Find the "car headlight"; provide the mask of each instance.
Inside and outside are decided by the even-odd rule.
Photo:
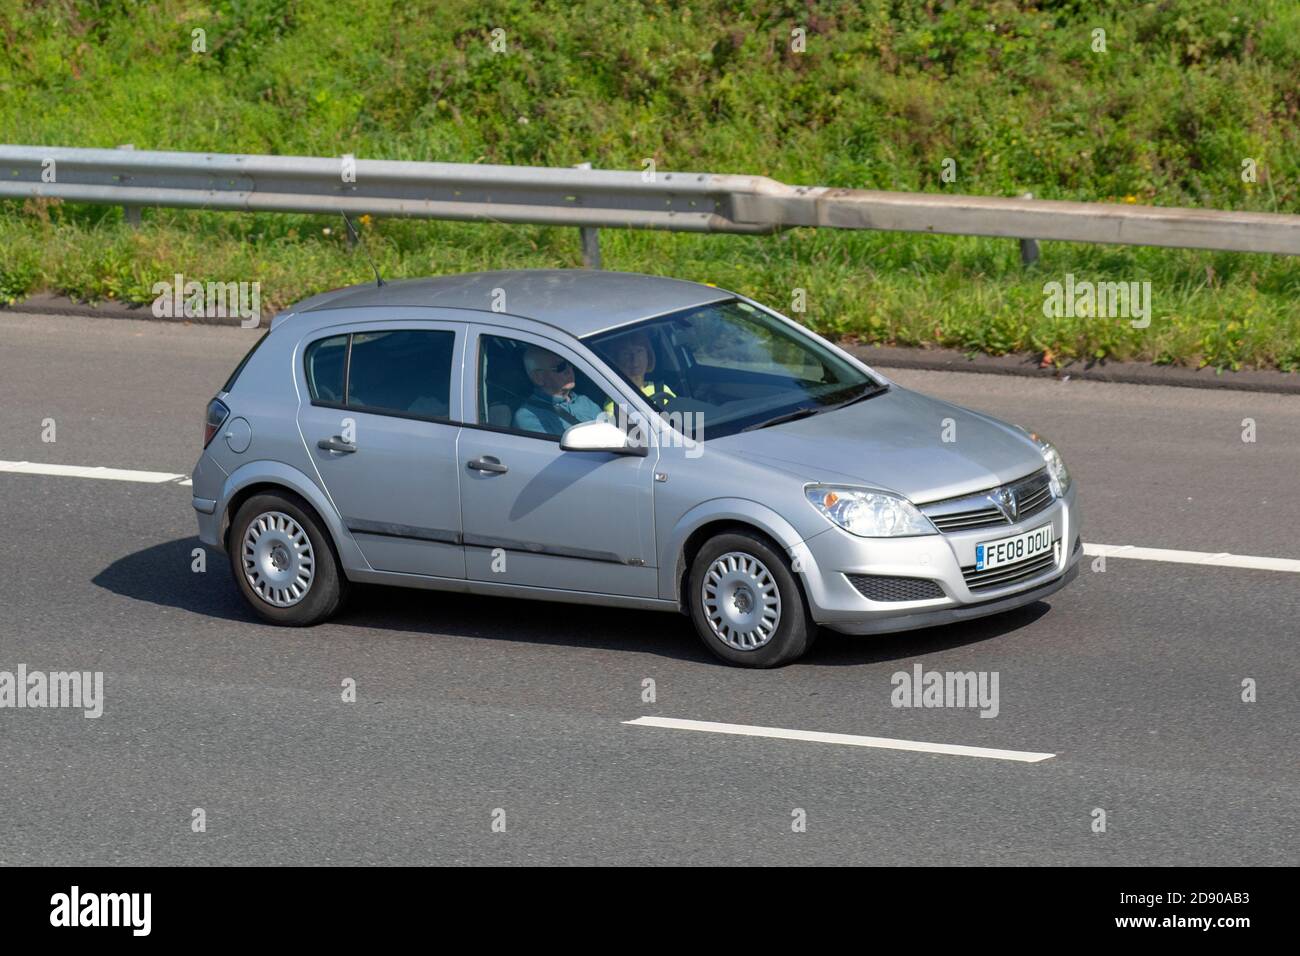
[[[810,485],[805,490],[808,501],[836,525],[853,534],[864,537],[889,537],[933,534],[938,532],[927,518],[910,502],[904,498],[889,493],[826,485]]]
[[[1062,497],[1068,490],[1071,484],[1071,478],[1062,456],[1052,443],[1035,433],[1029,433],[1029,436],[1039,448],[1045,463],[1051,482],[1052,493],[1056,497]]]

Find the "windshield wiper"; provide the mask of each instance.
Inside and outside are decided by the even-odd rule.
[[[805,418],[825,410],[820,407],[804,407],[745,427],[741,431],[750,431]]]
[[[842,408],[865,400],[871,398],[888,391],[889,385],[885,383],[875,383],[860,394],[838,405],[833,408]]]
[[[802,407],[789,412],[745,427],[741,431],[750,431],[805,418],[822,412],[834,410],[845,407],[881,394],[889,389],[889,385],[882,383],[874,383],[863,392],[843,402],[832,405]]]

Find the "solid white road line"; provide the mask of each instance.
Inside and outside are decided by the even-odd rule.
[[[1138,547],[1129,545],[1119,546],[1084,543],[1084,555],[1112,558],[1240,568],[1300,573],[1300,560],[1270,557],[1232,554],[1225,552],[1215,553]]]
[[[801,741],[950,755],[966,756],[1034,763],[1054,757],[1052,753],[1028,752],[887,738],[777,728],[647,716],[622,723],[630,725]]]
[[[188,485],[193,484],[186,476],[178,474],[110,468],[101,466],[95,467],[35,463],[23,461],[0,461],[0,472],[89,478],[154,483],[178,482],[185,479],[182,483]]]

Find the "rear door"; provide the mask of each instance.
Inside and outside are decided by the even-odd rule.
[[[357,322],[320,331],[303,342],[296,359],[302,398],[297,421],[320,480],[370,565],[377,570],[464,579],[465,568],[461,536],[457,442],[461,395],[460,374],[466,327],[460,323],[416,320]]]

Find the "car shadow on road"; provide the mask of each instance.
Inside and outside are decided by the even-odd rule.
[[[501,598],[417,589],[367,585],[354,587],[349,601],[332,622],[337,625],[428,635],[447,635],[544,645],[557,645],[642,653],[699,663],[715,663],[685,615],[563,603]],[[114,593],[137,600],[225,620],[256,624],[261,622],[239,592],[224,554],[205,548],[206,571],[193,571],[195,549],[204,547],[195,536],[155,545],[119,559],[93,578],[93,583]],[[1033,624],[1051,608],[1041,601],[1016,610],[970,622],[886,635],[854,637],[823,631],[810,653],[799,663],[806,666],[848,666],[900,660],[1002,637]]]
[[[707,662],[713,659],[695,636],[690,623],[683,615],[541,601],[510,599],[408,588],[354,584],[349,600],[329,624],[432,636],[445,635],[527,643],[639,652],[688,661]],[[155,545],[118,559],[92,579],[95,585],[128,598],[223,620],[262,625],[237,588],[226,556],[202,545],[196,536]],[[195,548],[205,548],[206,571],[200,574],[192,570]]]
[[[355,587],[347,605],[335,619],[338,624],[437,635],[443,634],[500,641],[641,653],[680,660],[704,663],[714,660],[695,635],[687,617],[671,612],[643,611],[539,600],[494,597],[417,589],[367,585]]]
[[[685,661],[721,664],[701,643],[690,620],[682,614],[563,603],[367,585],[354,588],[347,606],[334,618],[338,624],[436,635],[444,634],[532,644],[568,646],[650,654]],[[854,637],[823,631],[807,656],[798,663],[816,666],[846,666],[900,660],[999,638],[1032,624],[1050,610],[1049,604],[1039,602],[1020,609],[971,622],[886,635]]]
[[[259,620],[237,590],[226,556],[202,545],[197,537],[179,539],[150,547],[118,559],[94,577],[91,582],[116,594],[161,606],[177,608],[205,616],[243,622],[253,622]],[[203,549],[205,570],[201,573],[194,569],[194,549]]]

